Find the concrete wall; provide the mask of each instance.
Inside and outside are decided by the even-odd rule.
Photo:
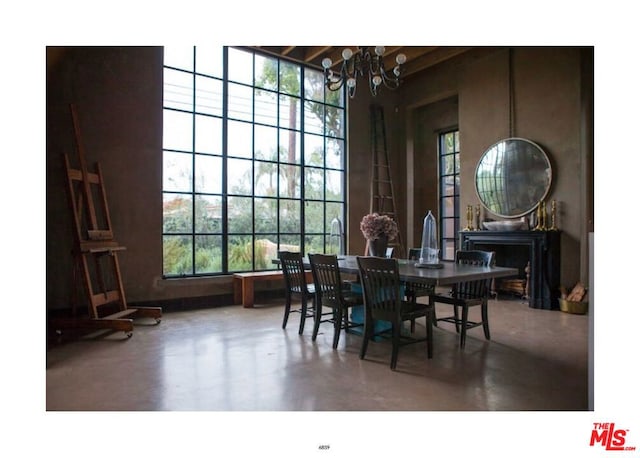
[[[401,226],[406,231],[405,246],[419,245],[421,237],[421,221],[428,210],[437,211],[438,182],[436,160],[436,146],[437,132],[454,124],[459,125],[461,148],[461,225],[466,224],[464,210],[468,204],[475,206],[480,204],[475,191],[474,176],[477,163],[484,151],[495,142],[510,135],[527,138],[539,144],[551,158],[554,180],[547,201],[556,200],[558,204],[557,224],[562,231],[561,284],[571,288],[579,279],[588,285],[588,234],[593,228],[593,58],[591,49],[555,48],[515,48],[512,55],[514,113],[510,132],[509,105],[509,50],[505,48],[478,48],[458,58],[407,79],[393,99],[380,99],[388,106],[391,159]],[[351,204],[350,211],[352,246],[361,238],[356,227],[367,206]],[[352,140],[358,134],[365,115],[364,106],[353,104],[350,114]],[[362,170],[367,158],[358,148],[350,150],[350,163]],[[366,174],[351,173],[350,179],[358,183],[368,180]],[[355,184],[350,190],[359,195],[366,190]],[[358,130],[353,128],[354,119],[359,119]]]
[[[230,277],[175,280],[162,280],[162,198],[161,194],[162,142],[162,48],[152,47],[128,47],[120,48],[51,48],[47,49],[47,308],[68,308],[72,289],[72,224],[67,200],[62,153],[73,153],[73,133],[68,103],[76,104],[88,163],[100,162],[104,174],[115,238],[128,249],[120,256],[124,285],[129,302],[162,301],[204,297],[212,305],[228,302],[232,290]],[[437,178],[431,139],[434,131],[458,122],[461,131],[462,185],[461,207],[477,203],[472,179],[477,161],[486,147],[508,135],[508,53],[506,49],[478,49],[465,56],[427,70],[424,74],[407,79],[397,92],[384,91],[374,100],[363,86],[351,103],[348,124],[349,160],[347,244],[349,254],[364,253],[364,242],[358,223],[369,208],[371,150],[369,144],[369,105],[373,102],[384,105],[388,146],[396,195],[397,211],[406,246],[420,244],[419,223],[427,210],[437,208]],[[588,245],[582,240],[593,227],[593,199],[584,196],[593,190],[590,109],[585,109],[594,94],[583,83],[592,73],[592,64],[585,67],[585,51],[569,48],[523,48],[514,51],[514,74],[516,98],[516,134],[539,143],[550,155],[554,168],[554,183],[549,198],[556,198],[560,207],[559,224],[563,232],[562,283],[568,285],[587,275],[580,268]],[[280,284],[266,284],[265,290]]]
[[[71,299],[73,229],[67,196],[62,154],[68,152],[75,157],[69,102],[76,105],[87,162],[91,166],[97,162],[102,167],[115,239],[127,249],[119,255],[126,297],[129,302],[176,300],[187,297],[201,297],[232,294],[229,278],[162,280],[162,47],[90,48],[49,49],[47,68],[47,302],[48,308],[67,308]]]

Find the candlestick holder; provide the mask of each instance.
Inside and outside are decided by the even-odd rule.
[[[543,200],[538,202],[537,211],[537,226],[532,230],[537,231],[542,231],[546,230],[546,207]]]
[[[467,226],[463,229],[466,231],[472,231],[474,230],[473,223],[473,209],[472,205],[467,205],[466,217],[467,221]]]
[[[557,231],[559,230],[556,223],[557,207],[557,203],[555,199],[553,199],[551,205],[551,227],[548,229],[551,231]]]

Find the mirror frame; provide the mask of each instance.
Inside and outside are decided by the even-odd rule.
[[[532,141],[523,138],[515,137],[510,137],[498,141],[485,150],[476,166],[474,177],[474,185],[478,199],[485,209],[492,214],[504,218],[517,218],[528,214],[535,210],[539,202],[547,196],[551,187],[553,175],[551,164],[549,157],[543,149],[537,144]],[[546,169],[541,171],[546,179],[543,192],[537,191],[535,196],[530,199],[534,201],[527,202],[527,209],[502,213],[497,213],[490,209],[487,203],[482,197],[478,187],[478,174],[482,164],[486,157],[499,145],[509,143],[520,143],[524,142],[530,150],[532,146],[535,151],[539,152],[546,165]],[[518,148],[516,148],[514,153],[518,154]],[[531,184],[524,183],[523,187]]]

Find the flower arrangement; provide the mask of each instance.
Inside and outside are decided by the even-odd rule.
[[[368,240],[375,240],[380,238],[386,236],[388,240],[393,240],[398,234],[398,228],[396,222],[390,217],[386,215],[381,215],[377,213],[371,213],[364,216],[360,224],[360,229],[364,236]]]

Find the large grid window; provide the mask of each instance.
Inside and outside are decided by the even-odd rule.
[[[443,260],[454,260],[456,249],[458,245],[458,233],[460,229],[459,219],[460,160],[459,135],[458,130],[439,133],[439,182],[440,186],[439,193],[439,207],[440,245]]]
[[[339,246],[331,236],[331,222],[336,218],[345,221],[345,113],[344,92],[325,91],[322,72],[280,59],[232,47],[164,47],[163,205],[163,272],[165,276],[192,276],[269,269],[279,249],[307,252],[337,252]]]

